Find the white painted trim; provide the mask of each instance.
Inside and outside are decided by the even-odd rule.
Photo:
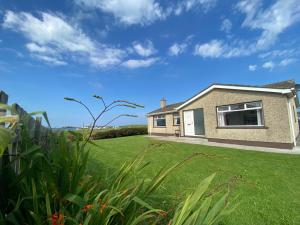
[[[292,140],[294,144],[295,147],[296,145],[296,138],[294,126],[293,112],[291,102],[291,98],[286,99],[288,100],[288,107],[289,117],[290,127],[292,138]]]
[[[225,85],[213,85],[208,88],[204,90],[198,94],[175,109],[175,110],[179,110],[180,109],[204,95],[214,89],[218,89],[237,90],[250,91],[261,92],[276,93],[283,94],[287,94],[292,92],[291,89],[276,89],[270,88],[252,87],[235,86]]]

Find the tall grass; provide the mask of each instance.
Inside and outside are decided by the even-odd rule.
[[[183,165],[185,161],[176,164],[168,168],[163,168],[150,180],[141,179],[141,174],[148,164],[143,161],[144,154],[137,155],[132,161],[126,162],[117,170],[105,177],[101,176],[92,176],[86,169],[89,156],[88,144],[81,133],[72,133],[76,137],[71,141],[67,138],[65,133],[50,133],[45,143],[37,144],[30,138],[26,123],[19,123],[21,139],[16,160],[20,160],[20,169],[18,174],[11,169],[11,162],[7,161],[2,164],[0,179],[1,179],[0,202],[0,224],[45,224],[54,225],[63,224],[102,225],[170,224],[168,225],[216,224],[222,216],[228,214],[232,208],[228,203],[228,190],[221,190],[226,193],[220,197],[220,190],[212,191],[211,183],[215,174],[202,181],[197,189],[192,193],[173,211],[166,209],[157,209],[151,205],[153,195],[161,185],[169,174],[175,171],[178,167]],[[12,140],[12,136],[0,135],[8,143]],[[22,117],[21,121],[27,119]],[[94,143],[87,140],[90,144]]]

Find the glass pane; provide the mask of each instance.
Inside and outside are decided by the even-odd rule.
[[[229,110],[229,106],[221,106],[217,107],[218,111],[228,111]]]
[[[166,126],[166,120],[164,119],[157,119],[157,126]]]
[[[225,113],[225,125],[229,126],[242,125],[258,125],[258,115],[257,110],[249,110],[245,111],[231,112]]]
[[[179,125],[180,123],[180,119],[181,118],[177,117],[175,118],[174,119],[174,125]]]
[[[194,112],[194,121],[195,131],[195,135],[204,135],[205,133],[204,120],[204,116],[203,109],[195,109]]]
[[[253,102],[249,103],[246,103],[246,107],[249,108],[261,107],[261,102]]]
[[[230,105],[231,109],[231,110],[235,110],[244,109],[244,104],[233,104],[235,105]]]

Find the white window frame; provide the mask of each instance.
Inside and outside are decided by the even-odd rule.
[[[217,117],[218,127],[263,127],[264,125],[263,117],[262,112],[263,107],[262,106],[262,102],[260,101],[255,101],[253,102],[239,103],[227,105],[217,106]],[[257,112],[257,120],[258,124],[256,125],[225,125],[224,114],[224,113],[233,112],[244,111],[248,111],[250,110],[256,110]],[[243,105],[243,108],[241,109],[230,109],[235,105]],[[255,103],[259,106],[253,107],[248,107],[247,104]],[[225,108],[223,107],[227,107],[227,109],[220,110],[222,109],[219,108]]]
[[[179,126],[181,122],[180,115],[179,113],[173,113],[173,125],[175,126]],[[177,119],[179,118],[179,123],[177,123]]]
[[[153,117],[153,123],[154,127],[166,127],[166,116],[164,115],[156,115],[154,116]],[[163,126],[158,125],[157,122],[158,119],[164,119],[165,121],[165,125]]]

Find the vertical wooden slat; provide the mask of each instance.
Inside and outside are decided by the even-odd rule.
[[[12,155],[11,160],[13,160],[15,156],[16,157],[17,157],[18,151],[18,147],[20,140],[20,130],[18,129],[15,130],[16,136],[16,137],[12,144],[11,155]],[[20,120],[22,120],[22,117],[24,115],[24,111],[23,108],[16,103],[15,103],[13,104],[12,105],[12,109],[11,114],[14,115],[19,115]],[[15,160],[13,164],[13,167],[16,173],[20,173],[19,172],[20,163],[19,160]],[[22,122],[24,121],[20,121]]]
[[[0,103],[7,104],[8,102],[8,96],[4,91],[0,91]],[[6,114],[6,110],[4,109],[0,109],[0,116],[5,116]],[[0,123],[0,126],[5,126],[5,123]]]
[[[8,102],[8,96],[4,91],[0,91],[0,103],[7,104]],[[7,112],[5,111],[7,110],[1,109],[0,110],[0,116],[5,116]],[[2,158],[0,155],[0,174],[2,171]],[[0,123],[0,126],[5,126],[5,123]],[[1,173],[0,175],[1,177]]]
[[[14,115],[18,115],[21,123],[25,125],[28,130],[30,138],[31,138],[37,143],[35,144],[40,144],[42,143],[44,138],[47,138],[47,134],[49,130],[49,129],[43,126],[42,125],[42,117],[38,117],[35,119],[24,110],[19,104],[15,103],[10,107],[12,107],[11,114]],[[15,157],[18,157],[18,152],[19,146],[21,139],[21,132],[20,128],[18,128],[14,130],[16,137],[7,151],[7,158],[8,162],[14,160],[12,166],[15,172],[18,173],[20,172],[20,160],[15,160]],[[5,92],[1,91],[0,92],[0,102],[3,103],[7,104],[8,100],[8,96]],[[1,110],[0,108],[0,116],[6,115],[6,110]],[[0,169],[2,166],[2,161],[4,164],[4,162],[0,156]],[[1,127],[1,125],[6,125],[4,124],[0,124]]]

